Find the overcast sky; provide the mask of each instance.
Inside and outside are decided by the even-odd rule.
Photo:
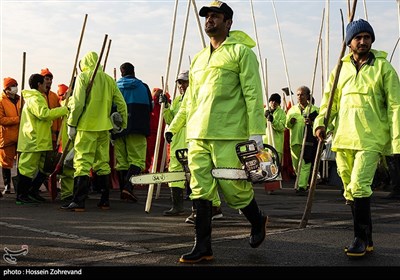
[[[11,1],[1,0],[1,78],[11,76],[21,83],[22,77],[23,53],[26,52],[25,88],[29,88],[28,81],[30,75],[48,67],[54,76],[52,90],[57,92],[57,85],[61,83],[69,85],[85,14],[88,16],[79,57],[80,58],[89,51],[100,51],[106,33],[111,44],[105,71],[112,76],[116,67],[117,79],[120,78],[119,65],[128,61],[134,64],[137,77],[147,83],[150,88],[162,87],[162,78],[172,92],[178,69],[178,60],[182,60],[181,69],[188,69],[190,60],[203,46],[193,6],[189,10],[186,38],[183,43],[183,35],[186,19],[188,1],[178,1],[175,21],[174,22],[175,1],[170,0],[160,1]],[[275,0],[274,4],[268,0],[243,1],[226,1],[234,11],[232,30],[243,30],[256,41],[253,20],[256,25],[262,64],[267,60],[268,93],[282,93],[281,88],[289,85],[294,92],[301,85],[311,86],[315,76],[314,95],[319,106],[321,94],[321,86],[324,80],[320,57],[314,76],[317,46],[324,8],[326,17],[328,13],[326,2],[330,2],[329,9],[329,60],[323,59],[324,68],[328,62],[330,70],[336,65],[341,48],[342,30],[340,8],[343,12],[344,19],[347,23],[347,0],[321,0],[293,1]],[[372,48],[387,51],[389,60],[399,36],[398,0],[385,0],[367,1],[358,0],[355,19],[367,17],[375,31],[376,40]],[[400,47],[398,46],[391,61],[399,74],[400,64]],[[324,21],[324,31],[322,35],[323,57],[327,54],[326,23]],[[200,18],[201,29],[206,45],[209,41],[203,30],[204,18]],[[197,10],[211,1],[196,1]],[[280,37],[276,21],[275,13],[278,18]],[[254,50],[259,58],[258,47]],[[171,61],[168,68],[168,57]]]

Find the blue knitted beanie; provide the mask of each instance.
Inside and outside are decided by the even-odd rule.
[[[351,42],[351,41],[356,35],[360,33],[365,32],[369,33],[371,36],[372,42],[376,41],[375,40],[375,36],[374,31],[371,25],[366,21],[362,19],[358,19],[360,20],[353,21],[348,24],[346,28],[346,36],[345,41],[346,39],[346,45],[349,46]]]

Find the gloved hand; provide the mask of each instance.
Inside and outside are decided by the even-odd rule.
[[[263,141],[262,136],[262,135],[251,135],[249,139],[249,140],[253,140],[255,141],[258,148],[260,150],[264,149]]]
[[[119,112],[115,112],[110,115],[112,116],[110,116],[113,127],[112,132],[114,134],[120,133],[122,130],[122,117]]]
[[[115,112],[111,114],[111,120],[113,124],[113,126],[120,127],[122,126],[122,121],[123,123],[122,117],[119,112]]]
[[[267,119],[270,114],[270,111],[268,110],[266,110],[265,112],[265,116]]]
[[[164,107],[167,108],[168,108],[168,101],[166,95],[161,93],[159,96],[159,102],[160,104],[164,103]]]
[[[271,115],[270,113],[267,117],[267,120],[272,123],[274,118],[273,117],[272,113]]]
[[[73,168],[73,163],[74,153],[74,149],[72,149],[74,148],[70,149],[66,156],[64,160],[64,166],[66,166],[70,168]]]
[[[171,143],[172,142],[173,134],[172,132],[165,132],[165,138],[168,143]]]
[[[68,137],[71,141],[73,141],[75,137],[77,132],[76,127],[70,126],[68,125],[67,131]]]

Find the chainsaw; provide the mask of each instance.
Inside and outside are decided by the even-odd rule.
[[[275,148],[264,143],[264,149],[259,151],[254,140],[241,142],[236,145],[236,153],[239,159],[242,164],[242,168],[220,167],[211,169],[211,174],[215,179],[230,180],[245,180],[256,183],[278,180],[280,176],[280,170],[279,157]],[[163,172],[135,175],[130,178],[130,182],[134,185],[139,184],[155,184],[182,181],[190,182],[190,171],[188,165],[188,149],[178,149],[176,152],[176,156],[179,162],[182,164],[184,171]]]
[[[157,173],[152,173],[136,175],[131,176],[130,180],[129,180],[131,184],[135,185],[148,184],[157,184],[173,182],[181,181],[185,181],[190,182],[190,171],[188,165],[188,149],[178,149],[175,153],[178,160],[182,166],[184,171],[161,172]]]
[[[249,141],[241,142],[236,145],[236,152],[239,159],[242,164],[242,168],[235,168],[223,167],[213,168],[211,171],[212,176],[217,179],[232,180],[246,180],[254,183],[258,183],[278,180],[280,177],[280,170],[279,157],[276,149],[272,146],[267,144],[263,144],[264,148],[263,150],[259,150],[254,139]]]

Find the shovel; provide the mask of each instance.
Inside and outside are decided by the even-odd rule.
[[[48,189],[52,200],[54,203],[54,201],[57,196],[57,175],[61,173],[62,171],[63,164],[66,156],[68,153],[66,152],[68,149],[70,145],[71,141],[69,138],[64,148],[63,149],[64,152],[62,154],[55,168],[55,169],[50,175],[48,179]]]

